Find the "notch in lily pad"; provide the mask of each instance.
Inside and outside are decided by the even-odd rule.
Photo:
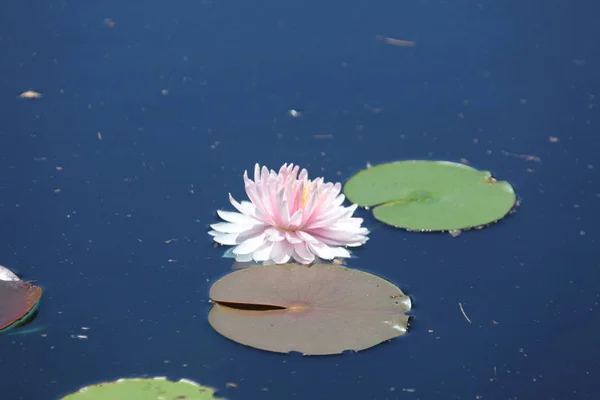
[[[486,226],[503,218],[517,205],[516,193],[510,183],[494,179],[490,172],[478,170],[463,164],[445,161],[410,160],[387,163],[373,166],[358,172],[345,183],[344,192],[350,201],[364,207],[374,207],[373,214],[376,219],[388,225],[413,231],[449,231],[453,232]]]
[[[397,287],[387,280],[363,271],[330,264],[315,264],[311,266],[296,264],[257,266],[238,270],[227,275],[214,283],[210,291],[210,298],[214,304],[209,314],[209,323],[218,333],[240,344],[267,351],[283,353],[298,352],[307,355],[321,355],[338,354],[348,350],[360,351],[405,334],[408,328],[409,316],[405,314],[411,309],[411,300]]]
[[[65,396],[60,400],[144,400],[167,399],[206,400],[211,400],[216,399],[214,389],[186,379],[181,380],[176,382],[170,381],[163,377],[156,377],[154,378],[124,378],[111,382],[105,382],[84,387],[75,392]]]
[[[38,307],[42,295],[42,291],[41,287],[23,281],[15,274],[7,268],[0,266],[0,333],[8,331],[16,327],[22,326],[30,322]]]

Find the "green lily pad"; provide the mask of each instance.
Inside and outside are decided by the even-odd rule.
[[[404,314],[411,309],[411,300],[398,288],[387,280],[363,271],[330,264],[317,264],[310,266],[295,264],[255,266],[230,273],[214,283],[210,291],[210,298],[215,303],[209,314],[209,323],[220,334],[238,343],[263,350],[284,353],[295,351],[307,355],[339,354],[346,350],[360,351],[405,334],[408,328],[409,315]]]
[[[415,160],[395,162],[377,165],[358,172],[345,183],[344,192],[350,201],[364,207],[374,207],[373,214],[376,219],[391,226],[416,231],[454,231],[483,226],[497,221],[504,217],[516,205],[516,195],[512,186],[508,182],[495,180],[490,172],[477,170],[464,164],[444,161],[434,161]]]
[[[175,399],[198,400],[208,400],[217,399],[214,396],[215,390],[209,387],[200,385],[192,381],[183,379],[177,382],[170,381],[163,377],[157,377],[153,378],[136,378],[122,379],[112,382],[106,382],[85,387],[80,389],[76,392],[63,397],[61,400],[158,400]]]

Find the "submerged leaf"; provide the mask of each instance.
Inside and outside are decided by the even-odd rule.
[[[360,351],[406,333],[409,317],[405,313],[411,309],[411,299],[392,283],[374,275],[358,270],[335,265],[321,264],[310,266],[295,264],[258,266],[235,271],[215,282],[210,291],[210,297],[215,304],[209,315],[209,322],[214,329],[225,337],[242,344],[263,350],[286,353],[294,351],[309,355],[339,354],[346,350]]]
[[[503,218],[516,204],[516,195],[511,185],[505,181],[496,181],[488,171],[480,171],[466,165],[452,162],[415,160],[395,162],[377,165],[358,172],[345,183],[344,192],[350,201],[364,207],[374,207],[373,212],[376,219],[392,226],[418,231],[443,231],[462,230],[489,224]]]

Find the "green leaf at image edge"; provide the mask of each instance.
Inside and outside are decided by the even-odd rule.
[[[106,382],[92,385],[79,389],[78,391],[65,396],[60,400],[148,400],[171,399],[202,400],[209,400],[218,399],[214,396],[215,390],[209,387],[200,385],[192,381],[184,379],[177,382],[170,381],[163,377],[156,377],[154,378],[125,378],[110,382]]]
[[[452,162],[440,161],[410,160],[381,164],[360,171],[348,180],[344,186],[344,193],[350,201],[364,207],[375,207],[372,212],[377,220],[392,226],[417,231],[443,231],[462,230],[486,225],[498,221],[511,211],[516,202],[516,195],[512,186],[507,181],[496,181],[488,171],[480,171],[466,165]]]

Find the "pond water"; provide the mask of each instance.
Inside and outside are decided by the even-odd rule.
[[[0,34],[1,64],[0,171],[1,264],[45,289],[38,316],[27,328],[0,335],[0,397],[4,400],[53,400],[91,383],[143,375],[187,378],[215,388],[227,399],[594,399],[600,397],[600,275],[598,245],[600,83],[596,2],[441,1],[301,2],[220,0],[127,2],[107,1],[14,2],[4,7]],[[409,334],[362,352],[324,357],[306,357],[262,352],[224,339],[207,324],[210,284],[230,271],[231,263],[206,235],[218,209],[230,209],[227,194],[244,199],[242,173],[258,162],[275,169],[291,161],[330,181],[343,181],[367,165],[402,159],[465,160],[513,184],[522,203],[517,212],[492,227],[459,235],[409,233],[381,225],[365,209],[358,212],[371,232],[369,241],[348,264],[390,279],[414,300],[413,318]],[[43,94],[35,100],[17,97],[27,89]],[[381,38],[415,41],[412,48]]]

